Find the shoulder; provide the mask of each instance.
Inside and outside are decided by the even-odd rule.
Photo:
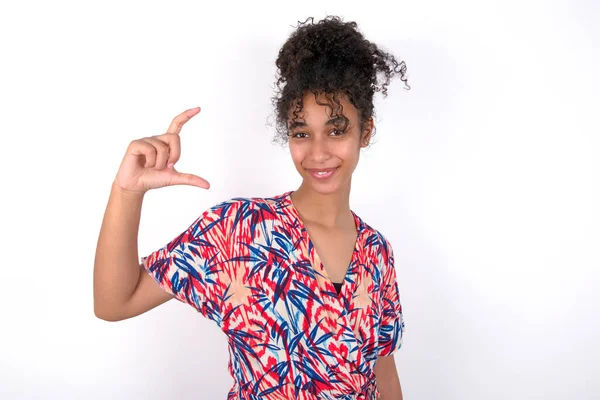
[[[225,222],[233,228],[239,228],[245,225],[255,225],[266,220],[274,219],[284,199],[285,194],[269,197],[237,197],[229,198],[218,203],[209,208],[202,214],[201,219],[209,218],[214,221],[217,220]]]
[[[223,211],[230,211],[234,210],[238,211],[262,210],[266,211],[271,210],[275,211],[285,199],[285,194],[268,197],[234,197],[220,202],[211,207],[208,211],[214,212]]]
[[[227,210],[245,208],[260,208],[261,205],[271,203],[275,201],[279,196],[268,198],[270,197],[235,197],[229,198],[218,203],[214,205],[207,210],[209,212],[217,212],[221,210]]]
[[[382,232],[365,222],[361,218],[361,228],[365,242],[365,247],[371,248],[374,254],[383,266],[393,264],[393,250],[391,242],[388,239]]]
[[[373,262],[374,267],[373,272],[374,279],[378,282],[381,288],[388,287],[396,278],[394,253],[391,242],[388,239],[382,232],[366,224],[365,223],[364,238],[365,242],[363,247],[369,249],[370,254],[370,258]]]

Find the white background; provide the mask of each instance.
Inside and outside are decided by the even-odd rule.
[[[373,146],[363,152],[353,180],[351,208],[388,238],[394,247],[406,327],[403,348],[395,354],[404,395],[407,400],[552,399],[596,399],[600,397],[600,310],[600,185],[599,72],[600,7],[596,1],[373,1],[363,2],[177,2],[4,2],[0,8],[0,76],[1,190],[0,399],[224,399],[233,381],[228,375],[226,340],[215,324],[175,300],[133,319],[115,323],[98,320],[93,313],[92,278],[95,247],[110,187],[128,143],[136,138],[164,133],[174,115],[199,105],[203,110],[182,131],[183,154],[178,169],[205,177],[213,185],[209,191],[191,187],[173,187],[150,192],[145,200],[140,231],[140,257],[164,245],[187,227],[204,209],[230,197],[272,196],[298,187],[300,180],[286,148],[271,144],[274,131],[268,124],[277,52],[298,21],[333,13],[358,22],[365,36],[407,63],[410,92],[394,79],[387,99],[376,98],[378,132]]]

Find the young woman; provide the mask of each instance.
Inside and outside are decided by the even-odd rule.
[[[363,38],[354,22],[344,22],[336,16],[319,21],[302,22],[281,48],[276,64],[278,68],[277,93],[273,98],[277,119],[277,138],[289,143],[292,160],[303,181],[297,190],[265,198],[234,198],[215,205],[200,215],[191,226],[168,244],[139,261],[137,251],[137,235],[143,197],[148,190],[182,183],[208,189],[210,183],[197,176],[178,172],[174,167],[180,156],[179,132],[187,121],[200,112],[199,108],[188,110],[176,117],[165,134],[136,140],[130,144],[115,179],[99,237],[94,270],[94,304],[97,317],[114,322],[139,315],[173,298],[190,305],[217,324],[228,337],[230,358],[229,370],[235,382],[227,399],[374,399],[397,400],[403,397],[392,353],[401,347],[404,325],[391,245],[384,236],[350,210],[349,201],[352,174],[357,165],[361,148],[368,146],[374,130],[372,98],[376,90],[385,93],[391,77],[400,72],[404,82],[405,65]]]

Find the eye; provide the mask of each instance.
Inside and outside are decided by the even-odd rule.
[[[331,131],[331,133],[336,133],[332,136],[341,136],[345,134],[345,131],[341,130],[336,130],[338,129]]]
[[[304,132],[297,132],[292,134],[291,133],[291,137],[296,138],[305,138],[307,134]],[[300,135],[305,135],[303,136]]]

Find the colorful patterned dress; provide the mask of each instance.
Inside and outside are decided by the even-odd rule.
[[[291,191],[271,198],[235,198],[216,205],[203,213],[186,231],[162,248],[142,259],[142,265],[165,290],[216,323],[227,336],[229,345],[229,372],[235,381],[227,400],[257,400],[376,399],[379,395],[376,386],[374,367],[378,356],[388,356],[401,347],[404,324],[392,248],[384,236],[364,222],[353,211],[358,235],[351,261],[339,295],[328,276],[291,200]]]

